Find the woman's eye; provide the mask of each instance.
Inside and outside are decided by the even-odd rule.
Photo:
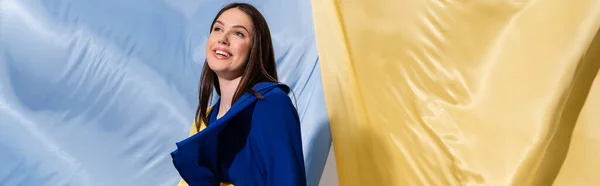
[[[240,37],[244,37],[244,35],[240,32],[236,32],[235,35]]]
[[[212,30],[215,31],[221,31],[221,29],[217,27],[216,27]]]

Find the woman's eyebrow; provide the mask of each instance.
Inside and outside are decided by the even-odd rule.
[[[241,28],[245,30],[246,30],[246,32],[250,33],[248,29],[245,27],[241,25],[235,25],[231,27],[236,28]],[[218,20],[215,22],[218,23],[222,25],[225,25],[222,21]]]

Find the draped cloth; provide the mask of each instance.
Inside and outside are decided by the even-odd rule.
[[[596,157],[600,150],[600,120],[597,115],[600,90],[595,89],[595,94],[589,94],[600,65],[600,0],[560,1],[555,0],[469,1],[392,1],[386,0],[352,1],[313,0],[313,13],[326,101],[329,115],[340,185],[553,185],[598,185],[600,181],[596,173],[600,171],[600,162]]]
[[[189,136],[192,136],[200,131],[201,131],[206,128],[206,125],[202,122],[197,130],[196,125],[195,119],[190,129]],[[180,180],[177,185],[178,186],[189,186],[187,182],[184,181],[186,180],[181,179]],[[227,183],[221,183],[221,186],[233,186],[233,184]],[[210,112],[211,108],[212,110],[212,105],[208,110],[207,112]]]

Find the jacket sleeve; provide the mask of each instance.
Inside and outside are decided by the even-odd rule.
[[[263,179],[266,183],[261,184],[267,186],[283,185],[290,186],[306,186],[306,180],[299,118],[297,112],[292,103],[290,98],[282,90],[276,90],[266,94],[263,100],[259,100],[255,106],[252,118],[252,140],[254,155],[261,171]]]

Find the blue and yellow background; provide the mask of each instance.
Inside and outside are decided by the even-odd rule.
[[[600,0],[559,1],[555,0],[476,0],[472,1],[402,0],[337,1],[333,0],[250,0],[265,16],[271,29],[281,81],[291,86],[297,99],[302,125],[304,153],[309,185],[560,185],[599,185],[600,179],[600,80],[597,76],[600,68]],[[204,46],[212,20],[221,7],[233,1],[198,0],[0,0],[0,185],[176,185],[180,178],[172,165],[169,153],[176,148],[174,143],[188,137],[197,101],[198,81],[204,59]]]

